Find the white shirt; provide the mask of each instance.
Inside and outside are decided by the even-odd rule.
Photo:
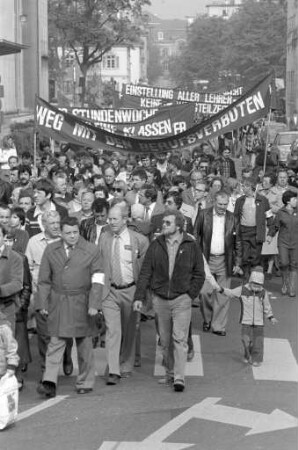
[[[225,252],[224,240],[225,228],[225,215],[221,215],[221,216],[216,214],[215,210],[214,209],[213,216],[213,226],[211,243],[210,252],[211,255],[223,255]]]
[[[120,243],[120,262],[123,284],[129,284],[135,281],[134,280],[132,261],[132,249],[129,231],[126,227],[119,235]],[[114,244],[115,240],[114,239],[112,250],[112,256],[114,252]]]
[[[95,245],[98,245],[98,243],[101,233],[103,226],[104,225],[100,225],[96,224],[96,236]]]

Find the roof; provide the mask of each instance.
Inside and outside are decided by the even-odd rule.
[[[0,39],[0,56],[8,55],[11,54],[20,53],[21,51],[22,50],[28,48],[28,46],[26,45],[21,44],[5,40],[6,39]]]

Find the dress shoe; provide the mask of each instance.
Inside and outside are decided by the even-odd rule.
[[[120,380],[120,376],[115,374],[109,374],[108,378],[106,382],[107,385],[114,385],[118,384]]]
[[[56,387],[55,383],[48,381],[42,381],[44,382],[40,382],[37,387],[37,392],[41,395],[47,398],[52,398],[56,396]]]
[[[131,377],[131,372],[127,372],[123,371],[122,373],[121,371],[121,378],[127,378]]]
[[[173,385],[174,389],[174,391],[179,392],[183,392],[185,388],[185,384],[183,380],[179,379],[178,379],[176,380],[175,380]]]
[[[226,331],[214,331],[213,329],[212,333],[219,336],[224,336],[222,337],[226,336]]]
[[[187,355],[187,360],[188,362],[192,361],[192,360],[194,357],[194,351],[193,349],[189,351]]]
[[[163,377],[158,380],[158,384],[162,384],[169,387],[173,385],[174,379],[172,376],[167,375]]]
[[[72,374],[73,370],[73,364],[72,359],[68,359],[65,353],[64,352],[63,363],[63,369],[64,373],[66,376],[70,376]]]
[[[209,322],[203,322],[203,331],[206,332],[210,331],[211,325],[211,323]]]
[[[86,394],[91,392],[94,390],[91,388],[78,388],[77,391],[78,394]]]

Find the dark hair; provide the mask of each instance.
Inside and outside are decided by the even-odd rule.
[[[27,190],[21,190],[19,194],[19,201],[22,198],[30,198],[32,202],[33,205],[33,198],[31,192]]]
[[[61,222],[61,230],[63,230],[63,227],[67,225],[68,226],[77,226],[79,229],[79,222],[77,218],[75,217],[64,217],[62,221]]]
[[[30,166],[28,165],[21,165],[18,167],[19,171],[19,176],[21,173],[25,173],[25,172],[29,173],[30,177],[32,175],[32,171]]]
[[[177,175],[173,177],[172,182],[174,186],[178,186],[181,183],[186,183],[186,178],[181,175]]]
[[[46,195],[46,196],[50,193],[52,198],[53,190],[53,186],[51,182],[45,179],[40,179],[35,183],[34,188],[35,189],[40,191],[44,191]]]
[[[156,188],[151,185],[147,184],[141,187],[143,188],[140,190],[144,191],[144,193],[145,197],[151,200],[151,202],[155,202],[157,199],[157,197],[158,193]]]
[[[182,167],[182,163],[181,160],[179,156],[171,155],[168,160],[168,163],[174,165],[179,171]]]
[[[180,232],[182,232],[184,228],[184,225],[185,219],[182,213],[178,210],[175,210],[171,211],[166,211],[164,212],[162,217],[163,219],[166,217],[170,216],[174,216],[175,218],[175,223],[179,228]]]
[[[145,169],[143,168],[137,168],[133,170],[131,174],[132,178],[134,176],[138,176],[139,178],[143,180],[147,180],[147,174]]]
[[[14,155],[11,155],[8,159],[8,164],[11,159],[16,159],[18,162],[18,156]]]
[[[270,172],[269,173],[265,173],[263,177],[263,179],[265,178],[269,178],[270,180],[270,182],[272,186],[275,185],[276,181],[276,175],[274,173]]]
[[[32,159],[32,156],[30,152],[26,151],[22,153],[21,156],[22,160],[24,158],[28,159]]]
[[[10,210],[9,206],[5,203],[1,202],[3,203],[0,203],[0,209],[9,210]]]
[[[20,220],[21,225],[23,226],[25,223],[26,216],[24,210],[20,207],[15,207],[11,209],[11,213],[12,215],[15,214]]]
[[[286,205],[290,202],[291,198],[297,197],[297,193],[290,190],[287,190],[282,196],[282,201],[284,205]]]
[[[222,179],[223,178],[218,177],[214,177],[210,182],[210,187],[212,187],[215,181],[220,181],[221,185],[221,191],[222,191],[224,187],[224,183]]]
[[[164,200],[166,200],[171,197],[174,201],[176,205],[178,210],[181,208],[183,201],[181,194],[178,192],[173,191],[175,192],[168,191],[170,192],[167,192],[164,198]]]
[[[103,192],[107,200],[109,196],[109,194],[108,190],[106,186],[99,185],[95,187],[94,187],[93,191],[94,193],[99,191]]]
[[[219,197],[225,197],[229,198],[230,196],[230,195],[227,191],[223,190],[219,190],[221,191],[216,192],[214,196],[216,200]]]
[[[95,213],[101,213],[105,208],[108,213],[109,209],[110,206],[108,202],[104,199],[98,198],[96,199],[95,199],[92,205],[92,211]]]

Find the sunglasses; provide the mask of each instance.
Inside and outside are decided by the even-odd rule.
[[[118,192],[119,193],[123,191],[123,189],[119,188],[113,188],[113,190],[112,188],[113,192]]]

